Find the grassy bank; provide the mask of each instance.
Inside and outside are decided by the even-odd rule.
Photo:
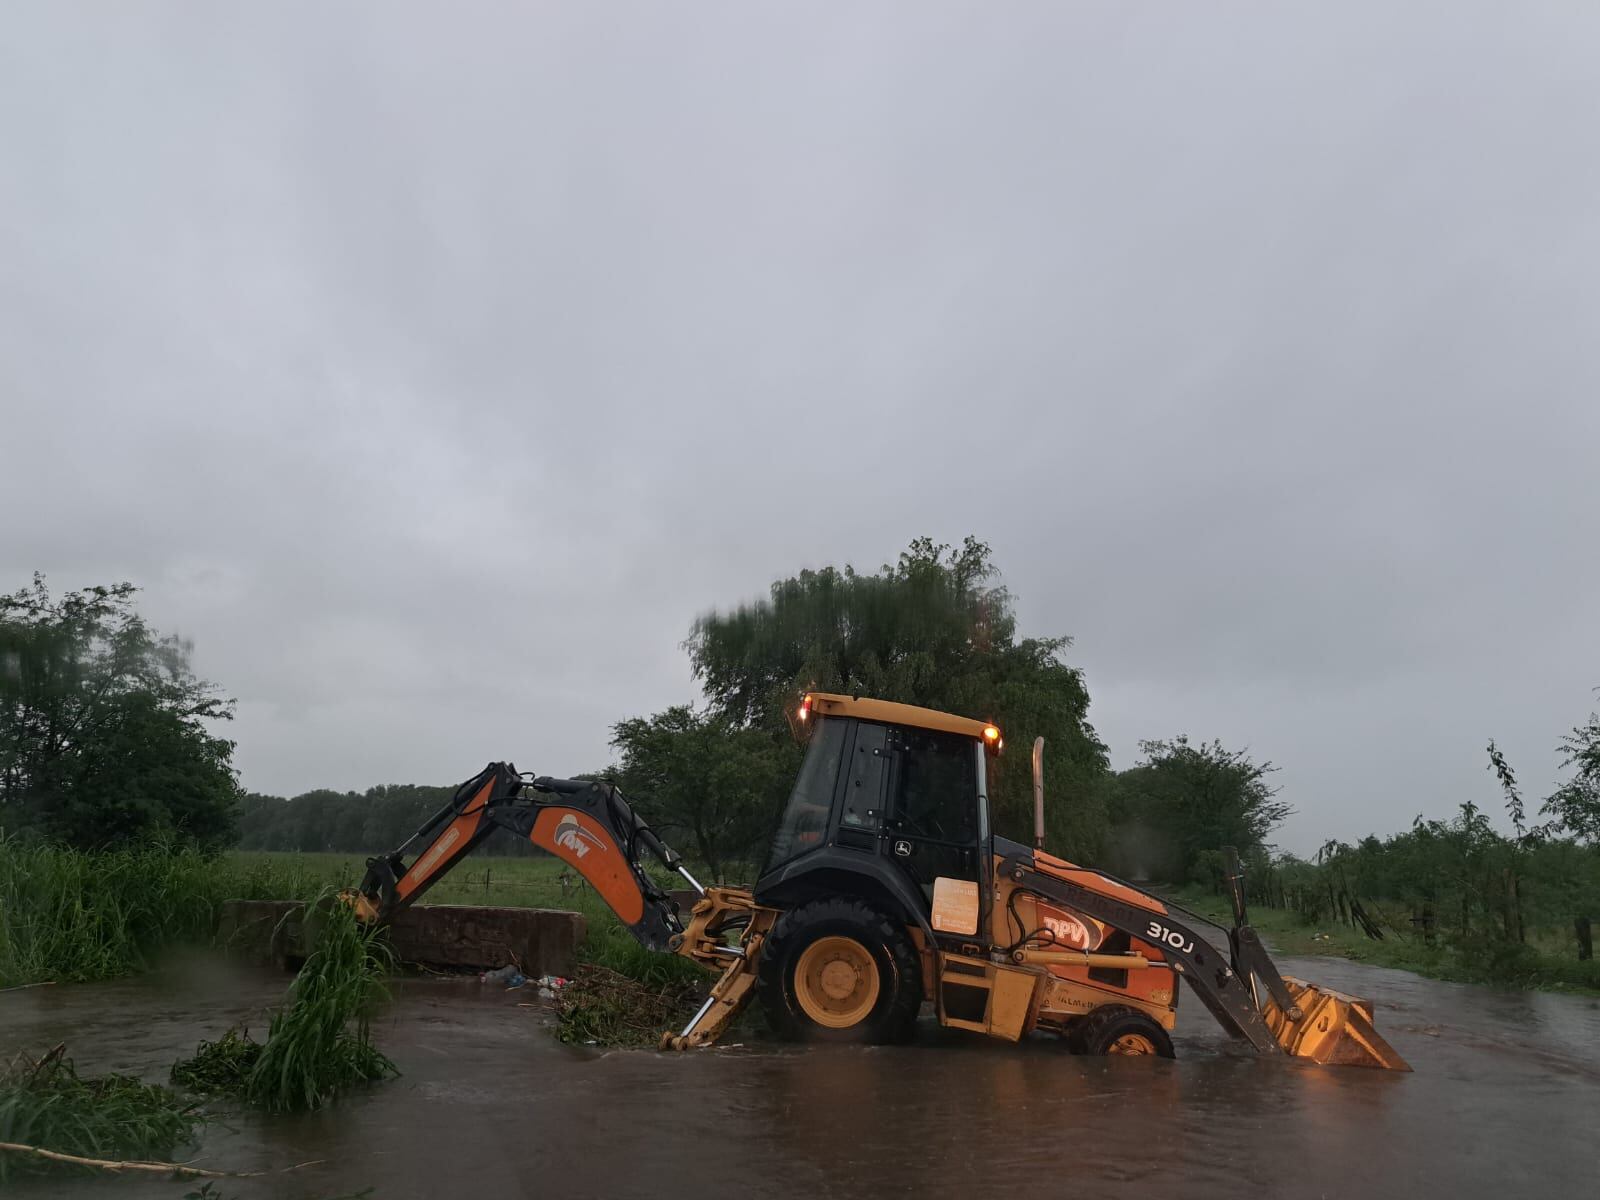
[[[1449,981],[1524,989],[1600,993],[1600,962],[1561,955],[1557,940],[1541,941],[1535,932],[1527,944],[1510,943],[1498,938],[1467,944],[1440,937],[1431,947],[1417,934],[1408,935],[1386,928],[1384,940],[1374,940],[1341,924],[1305,924],[1295,911],[1256,905],[1249,910],[1250,920],[1274,953],[1293,956],[1328,955],[1379,966],[1408,970],[1428,977]],[[1162,892],[1175,902],[1226,927],[1232,922],[1228,899],[1195,886]]]
[[[580,958],[652,987],[706,980],[704,971],[679,956],[650,952],[640,947],[596,893],[582,883],[565,863],[553,858],[524,859],[469,857],[426,892],[422,903],[492,905],[562,909],[584,913],[589,931]],[[357,885],[365,871],[364,858],[345,854],[237,852],[229,856],[241,873],[297,874],[323,885],[346,887]]]
[[[289,862],[244,862],[232,856],[208,856],[191,849],[150,845],[93,853],[0,837],[0,987],[50,980],[65,982],[112,978],[142,970],[161,949],[180,944],[207,944],[213,935],[222,901],[231,898],[298,898],[315,894],[316,884],[303,866]]]
[[[354,855],[239,852],[217,856],[158,844],[94,853],[0,837],[0,988],[43,981],[76,982],[113,978],[144,970],[164,948],[210,944],[224,899],[310,899],[326,888],[354,886],[365,872],[364,860]],[[425,903],[497,905],[577,910],[587,917],[589,931],[582,958],[652,986],[701,979],[704,974],[685,960],[642,950],[600,899],[558,860],[470,858],[428,892]]]

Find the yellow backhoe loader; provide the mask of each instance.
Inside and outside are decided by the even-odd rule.
[[[1057,1031],[1078,1053],[1171,1056],[1180,979],[1227,1030],[1264,1054],[1288,1054],[1324,1063],[1410,1069],[1374,1028],[1371,1003],[1280,975],[1248,923],[1238,857],[1227,853],[1234,920],[1225,952],[1198,931],[1211,923],[1104,873],[1043,852],[1041,746],[1034,745],[1035,847],[991,832],[986,780],[991,759],[1003,746],[994,724],[892,702],[813,692],[797,708],[808,750],[775,836],[768,865],[752,888],[703,887],[612,785],[523,774],[496,762],[460,787],[449,804],[395,852],[370,860],[361,888],[347,897],[364,919],[381,922],[413,902],[486,836],[503,828],[557,856],[585,878],[639,942],[651,949],[683,955],[719,974],[704,1005],[682,1031],[663,1033],[663,1049],[710,1045],[754,996],[776,1032],[787,1038],[889,1042],[909,1039],[924,1002],[931,1002],[941,1025],[1015,1041],[1036,1030]],[[699,898],[686,915],[645,870],[645,855],[687,880]]]

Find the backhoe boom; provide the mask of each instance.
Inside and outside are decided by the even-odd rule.
[[[684,927],[674,902],[646,873],[640,857],[646,851],[666,869],[677,872],[703,895],[704,889],[610,783],[524,776],[508,763],[493,763],[458,788],[451,800],[394,851],[368,860],[366,876],[350,901],[364,919],[386,921],[417,900],[464,857],[499,828],[555,854],[585,878],[639,943],[654,951],[668,951]]]

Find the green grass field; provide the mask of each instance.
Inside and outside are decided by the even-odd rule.
[[[1386,930],[1384,940],[1373,940],[1341,924],[1307,925],[1295,911],[1252,906],[1248,918],[1275,954],[1295,956],[1330,955],[1379,966],[1403,969],[1436,979],[1546,990],[1593,992],[1600,989],[1600,962],[1576,960],[1572,949],[1550,931],[1531,931],[1528,945],[1512,948],[1501,943],[1484,943],[1481,954],[1466,953],[1442,940],[1430,948],[1419,935]],[[1231,924],[1231,912],[1226,897],[1192,887],[1161,893],[1174,902],[1225,927]]]
[[[634,940],[599,896],[566,864],[554,858],[511,858],[469,856],[428,890],[420,903],[488,905],[561,909],[583,913],[589,930],[581,956],[647,984],[703,980],[706,973],[687,959],[647,951]],[[321,884],[354,888],[365,872],[365,856],[330,853],[238,852],[231,855],[243,874],[265,871],[284,873],[296,871]],[[662,879],[665,887],[681,886]]]
[[[563,862],[553,858],[508,858],[470,856],[427,891],[424,904],[484,904],[517,907],[565,908],[588,912],[584,898],[595,899],[593,894]],[[292,868],[305,873],[319,884],[355,887],[365,873],[365,856],[353,854],[237,851],[228,856],[245,871],[272,868]],[[571,882],[564,886],[561,879],[565,872]]]

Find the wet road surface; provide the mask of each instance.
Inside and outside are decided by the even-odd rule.
[[[220,1196],[323,1200],[372,1187],[371,1200],[459,1197],[639,1197],[942,1196],[1021,1188],[1026,1195],[1129,1194],[1199,1197],[1505,1197],[1600,1194],[1594,1161],[1600,1125],[1600,1003],[1595,998],[1487,991],[1334,959],[1280,959],[1285,972],[1376,999],[1378,1028],[1416,1069],[1414,1075],[1257,1059],[1223,1036],[1192,995],[1180,1005],[1176,1061],[1073,1058],[1050,1036],[1015,1047],[923,1026],[917,1045],[891,1048],[793,1047],[761,1041],[683,1055],[563,1047],[548,1034],[546,1011],[517,1006],[533,996],[472,983],[410,979],[375,1028],[404,1075],[316,1114],[276,1119],[243,1113],[209,1129],[193,1158],[201,1165],[252,1171],[324,1160],[289,1173],[221,1183]],[[204,962],[125,982],[0,993],[0,1051],[41,1050],[65,1040],[82,1071],[122,1070],[163,1081],[172,1061],[242,1019],[264,1031],[264,1011],[283,996],[285,976]],[[181,1197],[196,1184],[127,1178],[29,1180],[6,1188],[17,1197]]]

